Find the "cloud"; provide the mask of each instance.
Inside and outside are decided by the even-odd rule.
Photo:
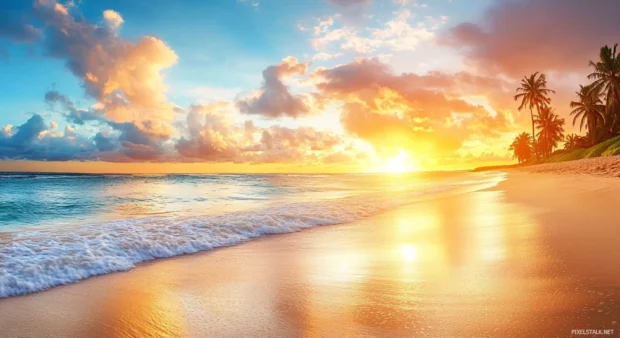
[[[141,125],[126,122],[122,123],[110,122],[102,126],[111,128],[112,132],[104,131],[99,131],[91,138],[83,136],[75,131],[71,126],[67,126],[63,132],[55,132],[54,122],[47,123],[40,114],[34,114],[28,121],[18,127],[6,126],[0,131],[0,159],[14,159],[59,161],[78,160],[100,160],[122,162],[138,160],[143,161],[159,161],[174,158],[174,154],[170,154],[164,143],[169,139],[166,135],[158,134],[148,129],[149,124]]]
[[[68,122],[82,125],[89,121],[104,121],[105,117],[101,111],[91,109],[85,110],[76,108],[71,100],[56,90],[51,90],[45,93],[44,100],[52,109],[58,105],[63,112],[63,114]]]
[[[117,12],[113,10],[105,10],[103,13],[104,20],[107,26],[108,27],[112,30],[116,30],[122,25],[124,21],[121,15]]]
[[[430,40],[434,38],[435,34],[427,29],[422,21],[413,28],[408,22],[414,15],[408,10],[404,9],[396,12],[396,17],[386,23],[384,28],[380,29],[376,29],[372,31],[372,36],[377,40],[382,41],[384,45],[394,51],[414,50],[421,42]]]
[[[557,71],[582,72],[587,71],[588,61],[596,58],[601,46],[617,42],[620,23],[617,13],[620,13],[620,2],[605,0],[506,0],[492,3],[479,22],[464,22],[453,27],[441,37],[440,42],[458,49],[466,56],[468,61],[479,69],[492,73],[500,72],[517,77],[537,71]]]
[[[79,135],[71,133],[55,133],[48,126],[44,119],[39,114],[35,114],[26,122],[19,127],[5,126],[0,133],[0,159],[17,159],[38,160],[61,161],[80,159],[92,159],[91,155],[95,149],[92,142],[88,139]]]
[[[237,102],[237,106],[242,113],[249,114],[259,115],[270,118],[276,118],[285,116],[294,118],[309,114],[311,110],[307,103],[309,98],[303,95],[295,95],[290,92],[288,87],[283,82],[282,80],[294,75],[304,75],[307,71],[309,62],[299,63],[297,59],[290,56],[282,60],[281,64],[267,67],[263,72],[263,77],[264,81],[259,95],[255,97],[243,99]]]
[[[0,129],[0,151],[3,159],[52,160],[58,161],[75,160],[100,160],[114,162],[148,161],[153,162],[193,162],[198,161],[248,163],[293,163],[308,164],[335,163],[338,159],[353,161],[358,158],[354,148],[347,156],[337,156],[349,145],[341,136],[331,132],[320,131],[310,127],[289,128],[277,125],[261,128],[256,127],[253,122],[235,123],[229,120],[235,102],[219,101],[213,103],[189,106],[185,120],[176,124],[182,135],[178,138],[172,138],[153,121],[129,122],[113,122],[100,115],[97,119],[80,120],[83,124],[76,123],[77,131],[70,125],[66,126],[64,132],[56,132],[57,126],[54,122],[46,122],[38,113],[21,126],[15,127],[8,125]],[[70,113],[79,111],[68,98],[53,89],[46,94],[47,102],[71,111],[66,116],[71,122],[76,117]],[[94,133],[94,137],[83,137],[80,132]]]
[[[290,128],[277,125],[264,128],[257,128],[251,121],[247,121],[241,125],[230,123],[222,110],[224,102],[205,105],[199,105],[191,106],[187,118],[187,134],[180,138],[175,147],[180,155],[189,159],[217,162],[256,163],[323,163],[329,157],[332,164],[337,158],[333,155],[338,152],[338,148],[343,148],[346,143],[341,136],[330,132],[321,131],[308,127]],[[351,151],[350,155],[355,155],[355,151]],[[350,156],[345,159],[351,160]]]
[[[126,122],[121,123],[109,122],[109,124],[112,128],[121,133],[114,142],[108,138],[106,142],[100,135],[97,145],[98,149],[107,148],[118,148],[119,154],[112,154],[105,160],[114,161],[124,161],[123,155],[132,160],[152,161],[159,160],[165,155],[165,150],[164,143],[170,138],[165,134],[157,134],[157,128],[152,127],[150,122],[140,125],[134,123]],[[111,146],[116,142],[116,146]]]
[[[176,144],[175,147],[179,154],[185,157],[190,158],[218,162],[237,161],[240,149],[244,144],[244,139],[251,137],[234,126],[222,116],[218,110],[222,109],[223,102],[204,105],[194,105],[190,107],[186,120],[188,135],[180,138]],[[254,125],[247,124],[243,127],[250,130]]]
[[[323,158],[331,155],[334,151],[335,147],[343,142],[340,136],[329,132],[319,131],[310,127],[301,127],[295,129],[276,125],[263,130],[259,143],[250,148],[254,153],[250,155],[251,161],[257,163],[292,162],[307,162],[312,161],[321,163]]]
[[[110,120],[99,111],[92,109],[77,109],[69,98],[55,90],[50,90],[45,95],[45,101],[53,108],[58,106],[68,122],[81,126],[88,122],[95,122],[94,127],[99,128],[110,127],[111,131],[98,131],[92,140],[97,148],[101,153],[93,153],[91,157],[111,161],[148,160],[159,160],[163,155],[170,156],[166,152],[165,144],[169,139],[172,132],[167,125],[161,125],[161,122],[151,120],[127,122],[117,122]]]
[[[480,76],[465,72],[461,72],[452,74],[435,71],[421,75],[414,73],[403,73],[395,76],[389,66],[376,58],[367,59],[361,58],[350,63],[329,69],[325,68],[318,68],[311,76],[317,84],[317,88],[328,93],[344,94],[378,86],[403,91],[410,91],[422,88],[445,91],[454,96],[461,89],[466,89],[469,94],[486,94],[489,89],[493,88],[501,90],[505,84],[501,79],[494,77]]]
[[[336,58],[343,55],[342,53],[335,53],[333,54],[322,52],[319,53],[313,56],[313,61],[326,61],[331,59]]]
[[[97,108],[109,119],[116,122],[155,120],[171,121],[175,116],[173,106],[165,96],[166,87],[163,80],[162,71],[177,63],[177,56],[164,42],[154,37],[146,36],[134,43],[120,38],[115,31],[122,19],[116,12],[108,11],[104,12],[106,27],[101,27],[82,19],[76,19],[61,5],[53,0],[36,0],[34,6],[34,14],[45,23],[44,48],[49,56],[64,60],[68,69],[81,80],[87,95],[97,100]]]
[[[343,16],[339,15],[331,16],[319,21],[313,31],[313,46],[320,50],[337,44],[340,50],[347,51],[352,51],[363,54],[368,54],[383,48],[392,51],[413,51],[423,42],[432,40],[435,36],[434,30],[438,29],[446,21],[445,16],[438,19],[428,18],[433,24],[429,28],[427,22],[421,21],[414,26],[410,22],[414,16],[408,9],[402,8],[395,12],[393,18],[385,23],[382,27],[360,29],[359,25],[347,25],[342,22]]]
[[[98,150],[102,151],[103,152],[111,151],[117,149],[117,144],[109,137],[108,137],[101,132],[98,132],[93,139]]]
[[[10,139],[13,144],[19,147],[24,147],[30,144],[44,131],[48,129],[46,124],[41,116],[37,114],[35,114],[25,123],[17,128],[17,131]]]
[[[464,97],[473,93],[481,93],[499,85],[499,80],[481,77],[466,73],[447,74],[435,72],[424,75],[405,73],[396,76],[388,66],[376,59],[359,59],[354,62],[329,69],[320,68],[311,75],[322,96],[332,100],[345,102],[342,108],[341,122],[346,131],[371,143],[379,150],[384,148],[390,151],[402,147],[437,156],[450,156],[461,147],[464,141],[477,135],[484,135],[491,138],[498,137],[512,128],[512,119],[507,112],[501,111],[492,115],[483,105],[468,102]]]
[[[372,0],[325,0],[329,3],[337,5],[343,7],[348,7],[362,5],[368,4],[372,2]]]

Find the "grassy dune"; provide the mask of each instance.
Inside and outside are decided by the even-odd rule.
[[[584,159],[600,157],[606,157],[620,155],[620,135],[604,142],[595,145],[589,148],[573,150],[556,150],[549,158],[541,160],[531,161],[523,163],[510,165],[481,167],[475,169],[472,171],[483,171],[507,169],[532,165],[563,162]]]
[[[537,161],[531,164],[553,163],[576,160],[588,158],[601,157],[620,155],[620,135],[604,142],[595,145],[589,148],[570,151],[564,150],[559,150],[555,152],[547,159]]]

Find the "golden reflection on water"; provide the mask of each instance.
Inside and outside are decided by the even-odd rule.
[[[208,189],[195,183],[181,182],[169,182],[165,181],[132,179],[122,184],[117,184],[104,187],[100,192],[102,199],[119,201],[112,205],[110,210],[106,210],[106,214],[102,218],[107,219],[114,219],[147,216],[202,216],[215,213],[215,209],[220,213],[235,211],[244,208],[251,201],[235,200],[225,201],[228,199],[243,196],[245,187],[241,185],[229,184],[212,185]],[[213,208],[211,203],[217,201],[217,208]]]

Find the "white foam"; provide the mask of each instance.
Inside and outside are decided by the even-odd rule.
[[[64,228],[16,232],[0,238],[0,298],[40,291],[55,286],[71,283],[92,276],[131,269],[139,262],[197,252],[239,243],[269,234],[293,232],[315,226],[345,223],[373,215],[394,207],[410,203],[420,195],[439,192],[452,188],[446,186],[425,191],[366,195],[326,201],[285,204],[260,210],[244,211],[209,217],[131,219]]]

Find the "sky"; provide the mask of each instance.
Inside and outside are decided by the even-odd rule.
[[[388,172],[419,170],[456,170],[515,162],[507,148],[518,133],[531,129],[529,111],[518,111],[513,96],[521,78],[539,70],[547,75],[550,87],[558,91],[551,99],[558,114],[567,119],[567,132],[580,132],[571,123],[569,104],[580,84],[587,84],[588,60],[595,60],[602,45],[620,42],[620,0],[282,0],[110,0],[19,0],[0,3],[0,170],[106,172]]]

